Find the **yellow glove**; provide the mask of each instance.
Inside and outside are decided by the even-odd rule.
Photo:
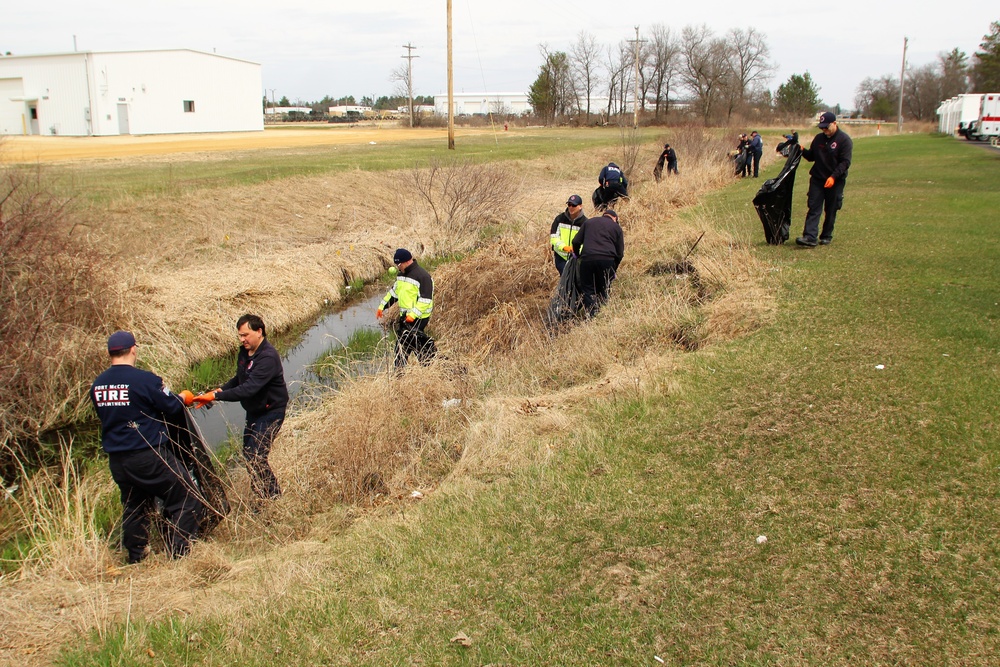
[[[826,181],[824,185],[825,190],[833,187],[835,183],[835,181],[834,177],[830,176]]]
[[[415,320],[416,318],[411,314],[407,314],[405,318],[405,322],[408,324],[412,324]]]

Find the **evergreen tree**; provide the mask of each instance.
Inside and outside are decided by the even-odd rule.
[[[802,116],[811,116],[819,110],[821,103],[819,96],[819,89],[813,81],[808,71],[801,75],[793,74],[786,83],[779,86],[774,97],[774,101],[777,112]]]
[[[995,21],[991,24],[989,34],[985,35],[978,51],[974,55],[974,63],[972,69],[972,76],[975,92],[986,93],[1000,91],[1000,21]]]

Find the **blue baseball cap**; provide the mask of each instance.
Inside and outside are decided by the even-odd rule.
[[[109,353],[118,352],[129,349],[137,344],[133,334],[127,331],[115,331],[108,339],[107,348]]]

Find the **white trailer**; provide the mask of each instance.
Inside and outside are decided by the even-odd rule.
[[[937,110],[939,121],[938,131],[943,134],[950,134],[954,136],[963,136],[959,131],[965,129],[972,121],[978,121],[983,94],[961,94],[941,102]]]

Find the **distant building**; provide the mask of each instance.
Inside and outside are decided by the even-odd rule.
[[[312,107],[294,106],[279,106],[277,107],[267,107],[264,112],[266,116],[275,116],[293,113],[298,113],[307,115],[312,113]]]
[[[327,108],[330,116],[345,116],[349,114],[356,114],[360,116],[372,115],[372,107],[368,106],[352,105],[342,105]]]
[[[479,93],[454,93],[454,112],[455,116],[468,115],[485,115],[491,113],[495,115],[520,115],[526,112],[531,112],[532,108],[525,93],[495,92],[483,92]],[[448,94],[434,96],[435,113],[442,115],[448,115]]]
[[[261,70],[257,63],[191,50],[190,49],[117,52],[77,52],[20,56],[0,56],[0,134],[21,135],[40,135],[99,136],[263,130]]]

